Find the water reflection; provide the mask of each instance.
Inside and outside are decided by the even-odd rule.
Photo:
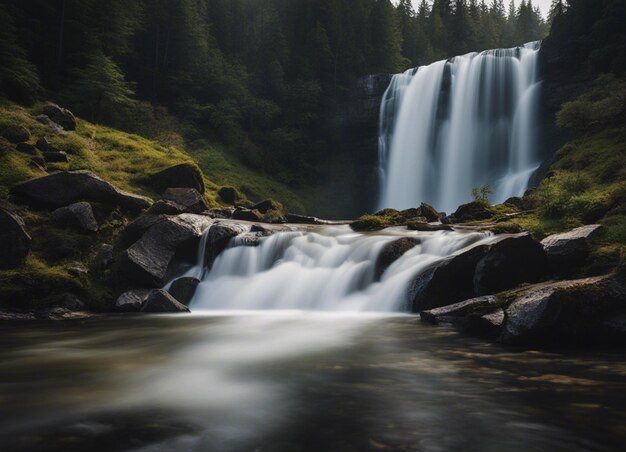
[[[423,326],[414,317],[286,312],[179,317],[102,318],[74,323],[3,325],[0,335],[0,441],[3,450],[84,450],[313,451],[414,450],[423,451],[616,450],[626,438],[626,361],[623,353],[566,354],[511,350],[458,336],[453,330]]]

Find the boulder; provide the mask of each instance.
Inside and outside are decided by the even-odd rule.
[[[43,158],[38,156],[35,156],[31,158],[29,162],[29,166],[35,169],[45,172],[47,168],[47,164]]]
[[[47,138],[48,137],[42,137],[37,140],[36,146],[37,148],[38,149],[43,152],[49,152],[56,151],[56,149],[52,147],[52,146]]]
[[[415,222],[411,222],[407,225],[407,229],[412,230],[425,232],[440,231],[451,231],[454,229],[450,225],[442,224],[434,224]]]
[[[416,276],[410,285],[408,294],[410,309],[415,312],[446,306],[475,297],[473,278],[477,263],[484,257],[488,250],[488,245],[479,245],[455,256],[450,257],[439,262]]]
[[[19,152],[26,154],[32,155],[36,155],[37,153],[37,148],[31,144],[27,143],[18,143],[16,146],[16,150]]]
[[[591,251],[591,240],[601,231],[602,225],[587,225],[564,233],[552,235],[545,238],[541,243],[546,251],[552,272],[560,277],[565,277],[570,276],[585,263]]]
[[[60,296],[58,301],[55,303],[55,307],[66,309],[70,311],[79,311],[84,310],[86,306],[84,302],[79,299],[76,295],[69,293],[65,293]]]
[[[150,290],[138,289],[140,290],[133,290],[123,293],[117,300],[115,304],[115,310],[122,312],[138,312],[140,311],[150,292]]]
[[[491,294],[512,288],[522,283],[535,283],[547,279],[549,272],[549,266],[547,257],[542,245],[536,241],[527,233],[523,233],[502,240],[490,246],[488,252],[477,264],[474,276],[474,290],[477,295]]]
[[[169,200],[159,200],[153,204],[147,212],[148,215],[177,215],[186,212],[186,207]]]
[[[52,220],[58,224],[65,225],[69,225],[85,231],[94,232],[98,232],[98,225],[91,206],[88,202],[78,202],[65,207],[60,208],[53,211],[51,216]]]
[[[267,199],[260,202],[254,205],[251,209],[252,210],[256,210],[263,214],[267,213],[267,212],[273,208],[273,203],[271,199]]]
[[[83,264],[79,262],[73,262],[68,265],[67,269],[68,273],[72,276],[79,277],[86,276],[89,272],[88,268]]]
[[[228,245],[231,239],[239,235],[247,232],[251,229],[249,226],[232,222],[217,222],[212,225],[208,233],[205,252],[206,266],[211,267],[214,260]]]
[[[471,315],[484,315],[493,312],[497,307],[495,304],[496,300],[496,296],[483,296],[450,305],[421,312],[420,317],[423,322],[435,324],[442,323],[457,323],[465,321]]]
[[[168,188],[163,195],[164,200],[172,202],[184,208],[186,213],[200,213],[207,210],[207,206],[202,195],[195,189],[191,188]]]
[[[23,264],[30,251],[31,243],[31,238],[25,230],[23,220],[17,215],[0,207],[0,269],[10,269],[18,267]]]
[[[15,125],[10,125],[5,127],[2,131],[1,135],[11,143],[21,143],[25,142],[29,140],[31,136],[30,131],[24,127]]]
[[[47,163],[61,163],[68,162],[68,157],[66,153],[61,151],[46,151],[48,152],[43,152],[43,156]]]
[[[35,204],[54,207],[62,207],[82,200],[100,202],[118,205],[127,209],[137,212],[150,207],[153,201],[145,197],[128,193],[118,189],[89,171],[63,171],[25,182],[13,187],[12,193]]]
[[[223,201],[228,204],[232,204],[234,205],[237,199],[237,192],[235,188],[231,187],[223,187],[219,189],[218,194]]]
[[[221,209],[211,209],[204,213],[212,218],[217,219],[230,219],[232,216],[235,210],[234,208],[223,208]]]
[[[171,285],[169,290],[169,294],[182,304],[188,306],[193,297],[200,282],[200,280],[196,278],[190,277],[181,277],[174,281]]]
[[[376,280],[379,280],[387,269],[399,258],[410,249],[421,243],[420,239],[413,237],[404,237],[388,243],[384,245],[377,258],[375,265],[375,276]]]
[[[624,314],[626,299],[626,287],[625,282],[611,276],[601,276],[592,278],[544,283],[523,288],[507,294],[507,304],[505,308],[505,318],[502,329],[501,341],[507,343],[524,344],[552,342],[560,344],[570,344],[585,345],[591,342],[612,341],[616,339],[625,340],[626,336],[617,329],[607,329],[607,324]]]
[[[252,222],[261,220],[261,215],[258,211],[242,208],[237,208],[234,212],[231,219],[237,220],[250,221]]]
[[[441,216],[433,207],[423,202],[419,208],[420,214],[419,216],[425,217],[428,222],[436,222],[440,220]]]
[[[153,289],[148,295],[141,308],[141,312],[148,313],[186,313],[190,312],[188,308],[179,302],[169,294],[166,290],[160,289]]]
[[[122,253],[120,260],[120,277],[125,280],[138,286],[149,287],[163,286],[169,276],[170,266],[178,248],[182,246],[196,246],[197,242],[212,221],[209,217],[191,214],[184,214],[174,217],[166,217],[149,228],[138,241]]]
[[[76,119],[72,112],[55,104],[49,104],[43,107],[43,114],[49,117],[54,123],[58,124],[66,130],[71,131],[76,129]]]
[[[134,242],[140,239],[143,234],[149,229],[156,224],[161,222],[167,220],[167,215],[159,215],[147,214],[139,217],[127,225],[124,232],[128,239]]]
[[[196,190],[201,194],[205,194],[205,186],[202,174],[196,165],[189,163],[183,163],[165,169],[151,176],[150,179],[151,185],[160,191],[163,191],[169,188],[191,188]]]
[[[480,313],[476,314],[470,314],[467,318],[467,323],[465,326],[467,332],[482,337],[494,339],[498,337],[501,333],[503,324],[505,320],[505,314],[503,308],[497,307],[494,311],[487,314],[480,315]]]
[[[285,217],[288,223],[297,224],[308,224],[315,225],[324,224],[324,222],[316,217],[287,213]]]
[[[40,123],[49,127],[55,132],[58,133],[62,133],[63,131],[63,127],[62,127],[58,124],[52,121],[47,115],[42,114],[36,116],[36,120]]]
[[[491,207],[488,203],[477,201],[475,201],[470,203],[459,206],[457,210],[451,215],[446,218],[445,223],[463,223],[489,219],[493,217],[493,212]]]

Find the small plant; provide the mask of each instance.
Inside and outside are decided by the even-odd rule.
[[[487,184],[480,187],[476,187],[472,189],[472,195],[475,201],[483,203],[489,203],[489,199],[493,191],[490,185]]]

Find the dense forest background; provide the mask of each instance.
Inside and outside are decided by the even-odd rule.
[[[155,138],[171,128],[183,136],[188,146],[202,146],[204,142],[221,143],[244,164],[293,187],[316,183],[328,169],[325,163],[344,147],[337,139],[337,123],[359,77],[369,74],[396,72],[474,50],[512,46],[545,37],[548,26],[530,0],[516,8],[512,1],[449,0],[423,1],[416,12],[408,0],[395,4],[388,0],[24,0],[19,2],[2,0],[0,14],[0,89],[3,95],[26,104],[44,98],[61,102],[86,119]],[[349,151],[358,159],[358,148]]]

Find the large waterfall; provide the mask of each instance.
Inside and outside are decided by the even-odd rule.
[[[461,232],[453,231],[419,232],[393,230],[375,234],[354,233],[348,226],[328,226],[307,230],[276,233],[272,236],[260,238],[257,246],[251,246],[245,235],[233,238],[228,247],[217,258],[209,271],[202,265],[205,240],[201,242],[198,263],[184,275],[199,278],[201,282],[190,305],[193,311],[214,310],[295,310],[394,312],[407,310],[408,286],[415,276],[438,261],[474,246],[496,240],[492,234],[484,232]],[[417,244],[398,259],[380,275],[376,274],[377,259],[386,245],[402,237],[414,237]]]
[[[490,201],[501,202],[512,196],[522,195],[527,188],[530,178],[539,165],[536,122],[540,88],[537,66],[540,42],[533,42],[517,48],[492,50],[460,56],[395,75],[383,97],[380,114],[379,153],[381,180],[380,208],[390,207],[400,209],[414,207],[424,201],[441,210],[452,211],[461,204],[472,200],[472,188],[489,185],[494,193]]]

